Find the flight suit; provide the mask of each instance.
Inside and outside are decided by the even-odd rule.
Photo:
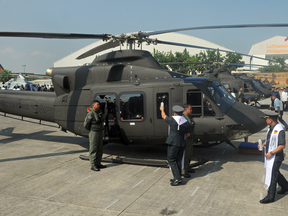
[[[189,167],[191,159],[193,154],[193,150],[194,136],[194,131],[195,123],[193,118],[191,118],[185,114],[183,112],[183,116],[188,122],[191,126],[190,132],[190,136],[187,138],[186,139],[186,143],[184,159],[184,169],[182,170],[182,174],[186,173],[190,170],[190,167]],[[184,170],[184,173],[183,172]]]
[[[244,95],[243,91],[240,91],[239,89],[238,98],[238,102],[243,103],[244,103]]]
[[[168,145],[167,150],[167,159],[172,171],[174,178],[174,180],[178,180],[181,179],[181,170],[183,153],[185,148],[185,141],[184,136],[186,133],[190,133],[190,129],[191,127],[189,123],[187,122],[179,126],[179,131],[177,122],[172,118],[174,117],[166,117],[164,121],[170,125],[170,133],[166,141]]]
[[[90,130],[89,135],[89,158],[91,166],[92,167],[97,167],[101,165],[101,163],[103,152],[103,132],[102,116],[100,112],[97,112],[93,110],[93,108],[90,109],[92,110],[88,112],[84,122],[84,127],[89,130]]]

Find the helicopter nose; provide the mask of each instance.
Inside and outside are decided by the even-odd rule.
[[[266,99],[267,98],[271,96],[271,95],[269,90],[264,88],[259,89],[262,91]]]
[[[257,132],[261,130],[267,126],[266,120],[264,118],[265,114],[256,108],[248,105],[242,104],[244,103],[235,102],[231,108],[226,114],[228,116],[237,124],[242,125],[252,134]]]

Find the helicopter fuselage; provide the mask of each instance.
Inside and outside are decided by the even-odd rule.
[[[98,57],[92,64],[87,66],[60,68],[50,68],[46,74],[52,77],[55,93],[39,92],[0,91],[0,111],[6,113],[55,122],[64,129],[76,134],[87,137],[89,132],[83,126],[83,122],[92,101],[96,99],[100,102],[101,110],[105,116],[105,127],[104,136],[106,142],[120,142],[126,144],[164,144],[168,134],[168,126],[161,117],[159,106],[164,101],[166,115],[172,115],[172,107],[176,105],[191,104],[193,110],[192,114],[196,123],[195,132],[195,138],[196,142],[224,141],[242,138],[257,132],[266,126],[263,113],[256,108],[236,102],[216,79],[206,78],[194,78],[174,72],[169,72],[162,69],[152,56],[148,52],[131,50],[126,52],[119,51]]]

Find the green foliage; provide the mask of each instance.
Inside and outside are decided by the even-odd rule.
[[[173,71],[178,71],[183,73],[192,72],[196,70],[201,71],[207,70],[212,68],[219,67],[217,64],[212,66],[211,63],[237,63],[244,64],[242,60],[242,56],[238,54],[231,53],[227,53],[226,56],[222,56],[220,52],[218,51],[207,50],[204,52],[201,51],[199,54],[194,55],[190,55],[186,48],[183,52],[176,52],[173,54],[170,50],[170,53],[161,52],[154,49],[153,54],[154,58],[160,63],[167,63],[171,67]],[[225,66],[225,68],[235,70],[238,66]],[[170,64],[168,63],[181,62],[185,63],[186,62],[190,64]],[[163,69],[167,69],[165,65],[161,65]]]
[[[240,54],[232,53],[226,53],[225,60],[224,58],[224,63],[234,63],[243,64],[246,62],[242,61],[240,60],[242,60],[242,56]],[[224,66],[225,69],[235,70],[240,66],[226,66],[228,65]]]
[[[264,67],[259,69],[260,71],[271,72],[288,72],[288,68],[285,62],[285,59],[281,57],[277,57],[279,58],[274,58],[271,60],[269,60],[268,66],[270,67]]]
[[[12,71],[10,70],[6,70],[6,69],[0,72],[0,81],[2,82],[6,82],[11,79],[12,73]]]

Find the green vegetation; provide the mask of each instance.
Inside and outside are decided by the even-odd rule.
[[[10,70],[5,70],[7,69],[0,71],[0,81],[2,82],[6,82],[11,79],[12,73],[12,71]]]
[[[190,55],[186,48],[183,52],[176,52],[173,54],[172,52],[168,53],[158,51],[154,49],[153,54],[154,58],[160,63],[166,63],[171,67],[173,71],[177,71],[179,72],[186,73],[189,71],[196,71],[194,70],[202,71],[217,67],[220,65],[214,64],[211,63],[235,63],[244,64],[244,61],[241,61],[242,57],[240,54],[228,53],[224,56],[221,55],[219,51],[206,50],[206,52],[202,52],[202,51],[198,54],[194,55]],[[235,70],[237,68],[243,66],[232,66],[224,65],[223,67],[231,70]],[[169,64],[174,62],[182,62],[185,64]],[[160,65],[166,70],[166,65]]]
[[[277,57],[279,58],[274,58],[271,60],[269,60],[268,66],[270,67],[263,67],[258,70],[265,72],[263,71],[268,72],[288,72],[288,68],[286,62],[285,64],[285,59],[281,57]]]

